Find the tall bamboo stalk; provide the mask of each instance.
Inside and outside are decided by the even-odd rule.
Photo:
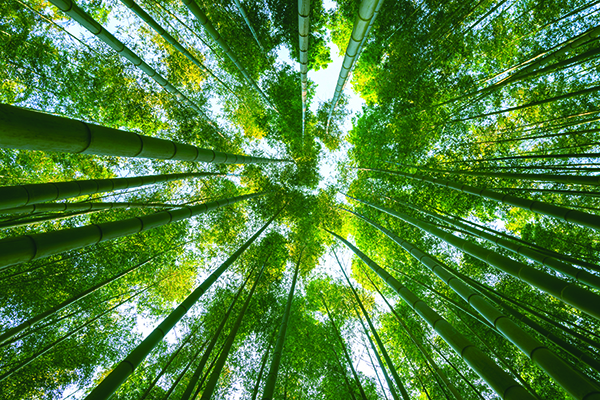
[[[341,95],[343,88],[360,50],[360,46],[363,42],[376,9],[379,0],[362,0],[358,10],[357,16],[354,23],[352,34],[345,52],[345,55],[338,79],[337,85],[333,96],[326,126],[328,131],[329,126],[334,110]]]
[[[256,400],[258,393],[259,386],[262,379],[262,378],[271,348],[272,343],[270,342],[269,342],[262,358],[261,364],[252,393],[252,395],[251,400]]]
[[[540,214],[557,218],[565,222],[570,222],[597,230],[600,230],[600,216],[549,204],[538,201],[525,199],[511,195],[499,193],[489,189],[479,188],[464,184],[448,180],[426,177],[421,175],[385,170],[365,168],[360,168],[364,170],[393,174],[420,181],[427,182],[465,193],[496,201],[502,204],[507,204]]]
[[[251,32],[257,44],[262,52],[265,53],[265,50],[260,42],[260,41],[256,32],[252,26],[243,6],[240,1],[241,0],[234,0],[235,3],[246,24]]]
[[[393,364],[391,359],[372,322],[365,308],[356,291],[351,283],[334,250],[334,255],[339,266],[350,288],[354,295],[355,299],[366,319],[372,333],[394,379],[394,380],[400,391],[404,400],[410,400],[408,393]]]
[[[84,122],[8,105],[0,104],[0,147],[28,150],[53,151],[74,153],[171,160],[233,164],[263,163],[282,162],[280,160],[232,154],[197,147],[190,145],[152,137]]]
[[[516,382],[505,372],[498,367],[492,360],[457,331],[443,318],[387,272],[373,261],[357,248],[337,234],[325,229],[329,233],[350,248],[355,254],[387,283],[395,291],[399,294],[402,299],[422,317],[481,378],[504,400],[520,399],[534,399],[523,387]]]
[[[512,252],[526,257],[556,271],[560,272],[580,282],[600,290],[600,277],[599,277],[588,272],[572,266],[529,247],[517,244],[502,238],[477,229],[449,218],[403,202],[399,202],[432,217],[466,231],[482,239],[495,244]]]
[[[80,227],[30,235],[8,238],[0,240],[0,270],[9,266],[96,244],[105,241],[138,233],[171,223],[184,220],[216,209],[231,204],[267,194],[263,192],[240,196],[173,210],[159,212],[145,216],[126,219],[118,221],[101,223]]]
[[[212,23],[208,18],[202,9],[198,5],[195,0],[182,0],[182,1],[203,27],[206,32],[221,48],[235,65],[247,81],[261,96],[269,106],[276,110],[266,95],[252,78],[237,57],[233,51],[220,35]]]
[[[272,222],[282,210],[281,209],[270,219],[232,255],[218,268],[173,311],[120,363],[114,369],[86,398],[88,400],[108,399],[134,371],[135,369],[160,342],[181,318],[186,315],[189,310],[210,287],[262,233]]]
[[[596,397],[600,398],[600,392],[594,384],[580,375],[565,362],[551,351],[547,347],[525,331],[487,301],[481,295],[452,273],[441,263],[432,256],[424,252],[409,242],[402,239],[392,232],[366,217],[359,214],[353,213],[383,233],[394,242],[402,247],[449,286],[452,290],[465,300],[474,308],[507,339],[511,342],[571,395],[578,400]],[[568,348],[580,355],[585,354],[572,346]],[[590,362],[594,365],[600,365],[593,358]]]
[[[293,277],[284,312],[280,326],[279,332],[268,374],[263,391],[262,400],[272,400],[274,395],[275,387],[278,375],[279,368],[288,326],[297,278],[302,258],[303,248],[300,253]]]
[[[528,265],[514,260],[446,232],[428,223],[382,206],[378,206],[360,199],[355,199],[361,202],[404,221],[442,240],[452,246],[457,248],[518,279],[596,318],[600,320],[600,295],[574,284],[568,282],[542,271],[536,269]]]
[[[10,215],[19,214],[29,214],[51,212],[75,212],[98,211],[113,209],[132,208],[175,208],[179,206],[173,204],[153,203],[118,202],[82,202],[80,203],[40,203],[14,208],[0,210],[0,214],[6,214]]]
[[[162,87],[173,95],[179,100],[183,101],[199,113],[205,116],[205,114],[200,107],[182,93],[132,51],[110,33],[101,25],[71,0],[50,0],[51,3],[79,23],[82,27],[86,29],[108,45],[120,55],[128,60]]]
[[[298,14],[299,36],[299,58],[301,82],[302,114],[302,136],[304,136],[305,125],[306,121],[307,95],[308,85],[307,81],[308,63],[308,51],[310,27],[310,0],[298,0]]]
[[[78,180],[62,182],[31,184],[0,187],[0,214],[4,208],[11,210],[40,203],[71,198],[98,193],[102,193],[175,181],[186,179],[221,175],[217,173],[176,173],[172,174],[152,175],[124,178],[85,180]]]
[[[258,275],[236,320],[223,346],[221,353],[207,382],[202,395],[201,400],[209,400],[212,396],[219,379],[229,353],[246,312],[259,281],[263,273],[268,261],[268,257],[267,257]]]

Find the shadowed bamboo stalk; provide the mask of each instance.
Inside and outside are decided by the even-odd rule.
[[[113,49],[121,56],[128,60],[167,91],[174,95],[177,99],[183,101],[199,113],[207,117],[200,107],[182,93],[132,51],[110,33],[101,25],[88,14],[79,7],[71,0],[50,0],[51,3],[75,20],[84,28],[93,34]]]
[[[267,264],[269,257],[267,257],[258,275],[236,320],[223,346],[221,353],[209,378],[204,388],[201,400],[209,400],[212,396],[215,388],[217,384],[226,361],[237,334],[256,288]]]
[[[400,324],[408,335],[413,343],[439,378],[444,384],[453,394],[458,391],[452,382],[448,378],[444,371],[440,368],[420,342],[413,334],[400,316],[388,301],[379,288],[371,279],[368,274],[365,274],[368,280],[386,304],[396,319]],[[480,393],[476,390],[474,390],[479,398],[483,399]],[[471,383],[464,379],[467,384]]]
[[[156,21],[133,0],[121,0],[126,6],[143,20],[170,44],[198,67],[209,74],[226,89],[231,93],[235,95],[234,91],[220,79],[208,68],[200,61],[195,57],[186,49]]]
[[[182,1],[203,27],[206,32],[221,48],[235,65],[247,81],[261,96],[270,107],[276,110],[264,92],[260,88],[239,60],[232,50],[219,33],[203,11],[198,5],[195,0],[182,0]]]
[[[252,34],[257,44],[262,52],[265,53],[265,50],[259,40],[258,36],[251,23],[240,1],[241,0],[234,0],[235,3],[237,8],[241,14],[245,22]]]
[[[518,279],[586,313],[595,318],[600,319],[600,295],[574,284],[568,282],[542,271],[536,269],[528,265],[514,260],[446,232],[428,223],[382,206],[378,206],[360,199],[354,199],[404,221],[442,240],[452,246],[457,248]]]
[[[204,353],[202,358],[191,377],[185,390],[180,399],[181,400],[188,400],[190,397],[195,398],[192,393],[208,361],[213,350],[216,345],[220,335],[224,328],[232,311],[234,306],[241,295],[247,283],[250,279],[255,268],[254,266],[243,283],[240,287],[222,318],[219,325],[213,334],[211,340]],[[208,373],[211,367],[205,372]],[[217,356],[215,360],[219,357]]]
[[[363,400],[367,400],[366,394],[363,387],[359,377],[353,364],[352,359],[349,353],[345,343],[343,339],[339,330],[336,325],[333,317],[330,310],[324,298],[321,294],[321,299],[333,328],[337,338],[341,345],[346,359],[349,365],[355,379],[360,392],[361,396]]]
[[[332,100],[326,126],[327,132],[335,108],[340,97],[346,81],[353,66],[370,24],[375,12],[379,0],[362,0],[359,7],[356,19],[354,23],[352,33],[347,47],[335,90]]]
[[[265,368],[271,348],[272,343],[269,343],[262,358],[261,364],[252,393],[252,395],[251,400],[256,400],[256,398],[258,394],[259,387]]]
[[[56,212],[67,211],[72,212],[99,211],[111,209],[132,208],[175,208],[179,205],[156,203],[115,202],[83,202],[81,203],[42,203],[14,208],[0,210],[0,214],[28,214],[48,212]]]
[[[8,238],[0,240],[0,270],[9,266],[92,245],[105,241],[138,233],[171,223],[184,220],[216,209],[224,206],[267,194],[263,192],[240,196],[173,210],[160,212],[145,216],[126,219],[118,221],[101,223],[75,228],[60,230],[44,233]]]
[[[210,287],[262,233],[272,222],[283,209],[282,208],[270,219],[232,255],[218,268],[197,288],[174,310],[133,350],[129,354],[122,362],[118,364],[106,378],[86,397],[87,400],[108,399],[134,371],[137,366],[141,363],[152,350],[156,347],[179,320],[185,316],[189,310]]]
[[[490,234],[454,220],[443,216],[403,202],[397,201],[399,203],[424,213],[432,217],[466,231],[478,237],[495,244],[512,252],[526,257],[556,271],[560,272],[580,282],[600,290],[600,277],[594,275],[588,272],[572,266],[529,247],[517,244],[505,239]]]
[[[113,191],[169,182],[186,179],[221,175],[217,173],[178,173],[174,174],[153,175],[123,178],[67,181],[63,182],[31,184],[0,187],[0,214],[3,208],[12,209],[49,201],[59,200],[99,193],[109,192]]]
[[[233,164],[264,163],[279,162],[284,161],[265,158],[231,154],[197,147],[190,145],[152,137],[84,122],[8,105],[0,104],[0,147],[29,150],[52,151],[75,153],[169,160]]]
[[[340,369],[340,373],[343,377],[347,388],[352,400],[356,400],[356,398],[353,391],[348,378],[346,374],[347,372],[345,368],[344,368],[334,347],[332,347],[332,350],[335,358]]]
[[[452,273],[435,258],[419,249],[411,243],[402,239],[392,232],[366,217],[359,214],[352,213],[383,233],[394,242],[402,247],[444,282],[456,293],[466,301],[523,353],[545,372],[572,396],[577,399],[582,399],[600,398],[600,392],[594,384],[580,375],[565,362],[532,336],[525,331],[488,302],[478,293]],[[569,350],[576,352],[581,358],[584,353],[570,345]],[[596,365],[600,365],[588,356],[586,359]]]
[[[329,233],[350,248],[355,254],[387,283],[395,291],[399,294],[402,299],[422,317],[450,346],[502,399],[507,400],[518,399],[534,399],[528,392],[495,364],[492,360],[457,331],[443,318],[387,272],[368,257],[357,248],[337,234],[325,229]]]
[[[553,217],[561,220],[565,222],[570,222],[597,230],[600,230],[600,216],[549,204],[538,201],[525,199],[507,194],[503,194],[487,189],[478,188],[448,180],[427,177],[420,175],[386,170],[366,168],[359,168],[362,170],[392,174],[402,176],[407,178],[430,183],[465,193],[470,194],[505,204],[531,211],[540,214]]]
[[[292,281],[280,327],[278,336],[269,370],[263,391],[262,400],[272,400],[274,395],[275,387],[278,376],[281,358],[286,337],[287,328],[288,326],[297,278],[304,248],[301,249],[298,260],[292,280]]]
[[[388,396],[382,381],[376,367],[372,357],[370,351],[368,351],[366,343],[363,338],[363,344],[365,347],[367,355],[368,355],[370,364],[375,374],[381,390],[384,395],[385,400],[389,400]],[[378,354],[376,354],[378,362],[378,364],[386,379],[390,392],[395,395],[393,396],[394,400],[400,400],[392,389],[391,381],[387,372],[384,368],[381,360]],[[362,322],[362,320],[360,320],[364,333],[368,336],[368,331]],[[372,351],[375,351],[374,342],[368,337],[371,346]]]
[[[0,336],[0,344],[10,339],[21,332],[44,320],[67,307],[68,307],[102,288],[135,271],[152,261],[174,249],[180,248],[182,244],[177,244],[119,273],[87,289],[80,293],[37,315],[8,330]]]
[[[372,322],[365,308],[356,291],[351,283],[334,250],[334,256],[351,290],[354,295],[355,299],[363,313],[371,330],[379,348],[381,351],[393,377],[401,393],[404,400],[410,400],[408,393],[393,364],[391,359]],[[356,315],[360,317],[358,313]]]
[[[70,213],[64,213],[47,215],[42,217],[21,219],[0,223],[0,229],[9,228],[14,228],[23,226],[39,224],[40,223],[50,221],[56,221],[70,218],[89,214],[94,213],[101,211],[102,210],[95,210],[93,211],[86,211]]]

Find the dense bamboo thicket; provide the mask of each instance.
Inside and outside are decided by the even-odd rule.
[[[0,391],[1,399],[325,399],[375,400],[600,399],[600,252],[600,1],[566,0],[388,1],[380,0],[300,1],[108,0],[8,0],[0,3]],[[330,93],[322,89],[337,82]]]

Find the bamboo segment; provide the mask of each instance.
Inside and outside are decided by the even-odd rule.
[[[28,150],[53,151],[83,154],[88,154],[168,160],[233,164],[268,163],[284,161],[258,157],[239,155],[221,152],[143,135],[135,133],[92,124],[72,119],[52,115],[8,105],[0,104],[0,147]]]
[[[270,107],[275,108],[266,95],[252,78],[229,46],[221,36],[206,15],[194,0],[182,0],[182,1],[203,27],[208,35],[217,43],[242,74],[247,81],[261,96]]]
[[[76,21],[83,27],[107,44],[121,56],[127,59],[166,90],[175,96],[178,100],[183,101],[199,113],[204,115],[202,109],[188,98],[151,67],[132,51],[105,29],[95,20],[88,14],[80,8],[71,0],[50,0],[51,3],[64,12]]]
[[[378,206],[362,200],[356,199],[361,202],[404,221],[423,230],[453,246],[522,281],[545,292],[558,299],[600,320],[600,296],[586,289],[564,281],[545,272],[541,271],[475,244],[446,232],[430,224],[382,206]]]
[[[354,23],[353,30],[346,50],[345,55],[332,101],[327,122],[327,131],[334,110],[340,97],[346,81],[355,61],[361,45],[365,37],[379,1],[377,0],[362,0],[358,12],[356,19]]]
[[[235,3],[242,16],[253,36],[256,42],[263,53],[265,53],[265,50],[259,40],[256,32],[252,26],[248,17],[240,1],[241,0],[234,0]]]
[[[199,363],[190,379],[186,388],[180,399],[181,400],[188,400],[191,396],[193,399],[192,393],[202,373],[219,338],[221,333],[225,327],[226,324],[235,304],[243,292],[243,290],[250,279],[255,268],[253,268],[246,279],[240,287],[222,318],[219,325],[213,334],[211,339]],[[210,368],[205,372],[209,373]]]
[[[396,383],[401,393],[404,400],[411,400],[393,364],[390,357],[373,324],[356,291],[350,281],[337,256],[334,251],[335,258],[350,288],[354,295],[356,301],[365,317],[378,346],[380,349]]]
[[[68,229],[37,234],[14,237],[0,240],[0,270],[9,266],[96,244],[100,242],[134,234],[211,211],[224,206],[267,194],[263,192],[235,197],[169,211],[160,212],[144,216]]]
[[[278,375],[279,368],[287,331],[288,324],[291,312],[291,308],[293,300],[296,283],[302,257],[303,248],[302,250],[296,266],[286,304],[280,327],[278,336],[269,370],[263,391],[262,400],[272,400]]]
[[[246,311],[249,305],[256,288],[267,264],[267,261],[265,261],[243,306],[224,344],[219,357],[204,389],[201,400],[209,400],[212,396],[221,374],[222,370],[241,324]]]
[[[146,357],[162,340],[181,318],[183,318],[199,299],[210,287],[237,259],[262,233],[272,222],[281,211],[281,209],[270,219],[232,255],[218,268],[197,288],[150,333],[122,362],[118,364],[106,378],[86,397],[87,400],[108,399],[134,371],[135,369]]]
[[[308,85],[307,81],[308,63],[308,51],[310,27],[310,0],[298,0],[298,14],[299,36],[299,50],[300,52],[299,57],[301,81],[302,111],[302,133],[304,136],[307,95]]]
[[[594,275],[588,272],[572,266],[529,247],[517,244],[505,239],[498,237],[451,219],[435,213],[427,211],[417,207],[409,206],[420,211],[441,221],[449,223],[460,229],[464,230],[492,243],[496,244],[514,253],[522,255],[547,267],[571,277],[581,283],[600,289],[600,277]]]
[[[399,175],[407,178],[430,183],[473,195],[492,200],[503,204],[507,204],[540,214],[557,218],[565,222],[570,222],[597,230],[600,230],[600,216],[586,213],[538,201],[530,200],[506,194],[502,194],[492,190],[479,188],[447,180],[426,177],[421,175],[405,173],[397,171],[363,168],[365,170]]]
[[[492,360],[457,331],[443,318],[387,272],[349,242],[333,232],[326,230],[328,232],[346,245],[393,289],[399,294],[401,298],[423,318],[478,375],[504,400],[522,399],[534,399],[528,392],[495,364]]]
[[[218,82],[230,92],[234,94],[233,90],[220,79],[209,69],[186,49],[171,35],[163,28],[146,12],[133,0],[121,0],[125,5],[143,20],[170,44],[198,67],[209,74]]]
[[[215,173],[179,173],[175,174],[154,175],[124,178],[102,179],[33,184],[0,187],[0,214],[4,208],[11,209],[35,204],[45,202],[65,199],[87,195],[107,192],[175,181],[185,179],[220,175]],[[13,213],[12,209],[9,213]]]
[[[359,214],[353,213],[383,233],[396,243],[402,247],[421,263],[429,269],[482,315],[490,323],[537,365],[551,377],[572,396],[577,399],[582,399],[600,398],[600,392],[597,387],[582,376],[540,342],[529,334],[485,300],[485,298],[453,274],[435,258],[419,249],[411,243],[402,239],[392,232],[366,217]],[[595,366],[600,365],[596,361]]]

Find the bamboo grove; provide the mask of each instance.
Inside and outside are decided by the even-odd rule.
[[[600,1],[566,0],[420,0],[286,1],[120,0],[9,0],[0,2],[0,391],[1,399],[342,399],[367,400],[600,399],[600,191]]]

